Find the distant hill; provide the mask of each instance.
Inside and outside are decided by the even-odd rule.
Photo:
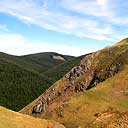
[[[75,65],[79,64],[80,59],[79,57],[77,58],[69,56],[66,56],[55,53],[42,53],[24,56],[15,56],[3,53],[0,53],[0,105],[11,109],[17,111],[19,110],[32,101],[45,91],[48,87],[52,85],[55,81],[59,79],[68,71]],[[30,60],[31,57],[35,59]],[[40,62],[38,65],[38,58]],[[49,66],[45,67],[45,65],[46,64]],[[65,63],[64,64],[64,65],[61,64]],[[47,72],[46,74],[44,73]]]
[[[125,39],[112,46],[107,47],[96,52],[90,54],[82,58],[81,62],[75,66],[58,81],[56,82],[46,91],[31,103],[21,110],[22,113],[41,118],[53,119],[63,124],[68,128],[76,128],[80,127],[85,128],[85,127],[90,128],[113,128],[128,127],[127,120],[128,122],[128,63],[128,40]],[[39,105],[41,109],[38,109]]]
[[[33,117],[18,113],[7,109],[2,107],[0,107],[0,128],[65,128],[64,126],[54,121],[44,120],[46,119],[41,119],[33,118]]]
[[[36,64],[34,62],[30,62],[26,60],[21,59],[19,56],[15,56],[0,52],[0,59],[10,63],[13,64],[17,65],[27,70],[32,71],[38,73],[38,70],[36,70],[40,68],[39,67],[34,65]]]
[[[63,55],[57,53],[51,52],[45,52],[43,53],[31,54],[29,55],[21,56],[22,60],[24,60],[33,64],[34,62],[34,67],[37,68],[38,72],[42,73],[43,72],[47,71],[47,70],[52,68],[64,62],[72,59],[76,57],[71,56]]]
[[[20,66],[27,69],[27,70],[31,70],[35,72],[42,73],[50,69],[50,68],[54,68],[53,67],[58,65],[62,63],[72,59],[76,57],[71,56],[58,54],[59,53],[49,52],[39,53],[27,55],[21,56],[15,56],[0,52],[0,58],[7,61]]]

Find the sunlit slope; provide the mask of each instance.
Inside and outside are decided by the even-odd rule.
[[[110,112],[108,111],[103,113],[93,121],[89,126],[91,128],[127,128],[128,126],[128,111],[126,112]]]
[[[0,128],[64,128],[63,126],[58,123],[57,123],[53,121],[48,121],[43,119],[39,119],[29,116],[15,112],[12,111],[2,107],[0,107]]]
[[[36,116],[42,118],[54,119],[56,121],[60,123],[62,123],[68,128],[78,128],[78,126],[92,128],[101,128],[101,126],[106,125],[102,128],[110,128],[106,126],[109,124],[113,124],[111,128],[116,128],[117,122],[117,120],[120,120],[120,123],[124,124],[125,127],[128,119],[128,115],[124,120],[123,113],[125,117],[128,110],[128,66],[126,66],[124,70],[118,74],[102,83],[99,84],[95,87],[87,91],[76,94],[71,98],[67,101],[60,105],[60,102],[55,101],[54,105],[58,103],[58,107],[57,107],[51,111],[49,110],[43,115],[38,114],[34,116]],[[29,111],[29,109],[24,108],[26,109],[22,111]],[[115,114],[113,116],[112,112],[113,113]],[[32,105],[31,103],[29,107]],[[104,114],[106,114],[105,116],[104,118]],[[119,116],[122,115],[121,117]]]
[[[53,119],[59,122],[64,124],[67,128],[78,128],[78,126],[86,127],[89,126],[101,126],[104,120],[100,122],[95,122],[95,124],[93,124],[94,120],[95,120],[99,117],[102,116],[103,113],[108,112],[108,116],[110,112],[111,113],[120,113],[128,111],[128,68],[127,66],[124,70],[112,78],[111,78],[91,89],[85,92],[77,94],[68,101],[63,103],[64,104],[58,107],[53,111],[51,113],[47,111],[44,117],[46,117],[50,119]],[[111,118],[112,119],[116,117]]]

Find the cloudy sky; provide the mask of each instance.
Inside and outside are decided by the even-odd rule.
[[[68,0],[0,0],[0,51],[15,55],[22,55],[31,53],[44,52],[58,52],[62,54],[66,54],[78,56],[86,53],[91,52],[104,47],[108,45],[111,45],[120,40],[127,37],[128,33],[128,4],[127,0]]]

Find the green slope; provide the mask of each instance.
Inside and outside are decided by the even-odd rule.
[[[39,69],[39,68],[37,65],[36,67],[34,62],[30,62],[26,60],[21,59],[19,56],[15,56],[0,52],[0,59],[10,63],[15,64],[23,68],[37,73],[37,69]]]
[[[13,64],[5,60],[0,59],[0,105],[4,106],[17,111],[18,110],[27,104],[31,101],[36,97],[37,97],[44,91],[48,88],[51,83],[48,79],[48,78],[40,76],[40,74],[35,73],[31,71],[27,70],[22,67],[18,66],[20,65]]]
[[[38,72],[42,73],[43,72],[47,71],[47,70],[52,68],[64,62],[74,58],[73,56],[62,55],[57,53],[51,52],[43,52],[45,53],[40,53],[28,55],[22,56],[21,57],[23,60],[28,61],[31,63],[34,63],[35,65],[35,67],[39,67],[38,70]],[[52,58],[55,56],[59,56],[63,58],[65,60],[60,59],[56,59]]]
[[[56,53],[50,52],[44,53],[46,52],[42,53],[39,53],[33,54],[22,56],[15,56],[0,52],[0,58],[14,64],[16,64],[28,70],[36,72],[42,73],[62,63],[72,59],[76,57],[71,56],[63,55]],[[64,60],[58,59],[54,59],[53,56],[62,56],[60,57],[64,58]]]

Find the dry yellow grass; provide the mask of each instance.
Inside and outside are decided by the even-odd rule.
[[[63,126],[58,123],[54,122],[55,121],[50,121],[42,119],[38,119],[30,116],[15,112],[7,109],[3,107],[0,107],[0,128],[64,128]]]
[[[65,102],[64,107],[56,109],[52,114],[46,113],[45,117],[50,118],[48,119],[53,119],[59,122],[64,124],[67,128],[78,128],[78,126],[85,127],[92,123],[97,117],[106,111],[115,112],[124,112],[128,111],[128,67],[125,67],[125,68],[123,71],[111,78],[91,89],[83,93],[75,94],[77,95],[73,97],[67,102]],[[61,117],[58,115],[58,111],[62,111],[61,112],[63,115]]]

